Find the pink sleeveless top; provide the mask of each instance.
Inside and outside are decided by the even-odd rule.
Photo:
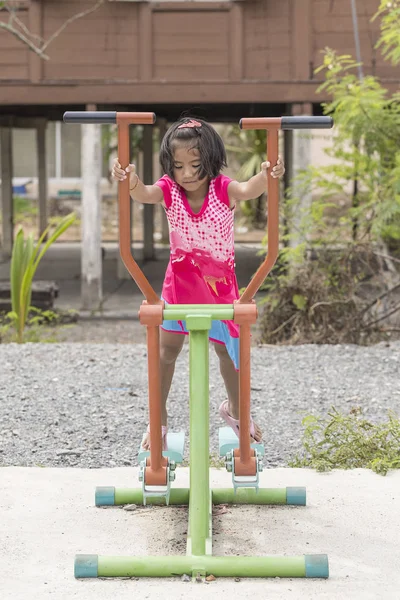
[[[156,182],[163,192],[170,233],[170,259],[161,293],[167,303],[176,304],[230,304],[239,297],[238,287],[234,269],[235,265],[234,248],[234,211],[230,209],[227,189],[231,179],[223,175],[218,176],[210,181],[209,190],[199,213],[194,213],[189,204],[184,190],[168,176],[166,175]],[[231,334],[237,336],[237,327],[232,322],[233,330]]]

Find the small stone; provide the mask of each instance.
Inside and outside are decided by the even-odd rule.
[[[211,581],[215,581],[216,579],[217,578],[213,575],[211,574],[206,577],[206,581],[210,582]]]
[[[135,504],[129,504],[124,506],[124,510],[129,511],[133,511],[137,509],[137,505]]]
[[[190,582],[191,579],[189,575],[185,574],[183,574],[181,578],[181,581],[186,582]]]
[[[242,580],[238,577],[237,577],[233,580],[236,582],[240,582]]]
[[[60,450],[56,452],[57,457],[58,456],[63,456],[72,455],[81,456],[81,452],[80,451],[72,450]]]

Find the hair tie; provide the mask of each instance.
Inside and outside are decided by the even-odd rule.
[[[182,124],[178,126],[178,129],[183,128],[190,128],[201,127],[201,123],[197,121],[193,120],[191,120],[186,123]]]

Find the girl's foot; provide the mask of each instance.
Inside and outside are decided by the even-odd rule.
[[[147,430],[143,437],[141,445],[141,450],[146,451],[150,450],[150,425],[148,425]],[[162,449],[163,451],[168,449],[167,446],[167,426],[162,425]]]
[[[233,430],[239,438],[239,425],[238,414],[234,414],[236,412],[229,407],[229,401],[225,400],[219,407],[219,414]],[[262,431],[258,425],[250,418],[250,429],[251,443],[255,442],[257,443],[261,442],[262,438]]]

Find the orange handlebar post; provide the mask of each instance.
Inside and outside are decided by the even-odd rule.
[[[125,124],[154,124],[156,119],[156,114],[149,112],[116,112],[116,121],[118,125]]]
[[[140,268],[134,259],[131,252],[131,238],[130,225],[131,221],[130,217],[131,205],[129,185],[129,177],[125,180],[118,183],[119,217],[119,233],[120,253],[123,261],[130,274],[144,295],[149,304],[160,304],[161,300],[156,293]],[[117,113],[118,133],[118,152],[121,166],[124,170],[128,165],[130,160],[129,135],[129,118],[122,117],[118,122],[118,115],[121,113]],[[133,116],[141,113],[131,113]],[[153,113],[143,113],[148,115]],[[128,115],[130,113],[122,113]]]
[[[129,136],[129,124],[154,124],[157,116],[151,112],[126,112],[104,111],[66,111],[63,116],[63,122],[79,124],[118,124],[118,156],[123,170],[128,166],[130,159]],[[121,257],[130,274],[144,295],[148,304],[159,304],[162,302],[133,258],[131,251],[131,234],[130,230],[131,214],[131,206],[129,184],[129,177],[118,184],[119,222],[119,241]]]
[[[267,249],[267,254],[266,258],[257,271],[239,299],[239,303],[250,303],[275,263],[278,256],[279,248],[279,180],[272,177],[271,172],[278,159],[278,133],[281,119],[273,118],[266,118],[252,119],[241,119],[241,127],[244,129],[264,129],[268,128],[267,145],[267,156],[271,166],[268,172],[268,200]]]
[[[245,129],[264,129],[268,130],[267,139],[267,156],[271,166],[268,172],[268,197],[267,256],[255,274],[240,298],[238,303],[247,303],[251,302],[258,290],[276,262],[279,251],[279,180],[273,178],[271,172],[278,159],[278,129],[286,130],[293,129],[331,129],[334,123],[332,117],[328,116],[285,116],[267,118],[263,117],[253,118],[245,118],[240,120],[240,128]]]

